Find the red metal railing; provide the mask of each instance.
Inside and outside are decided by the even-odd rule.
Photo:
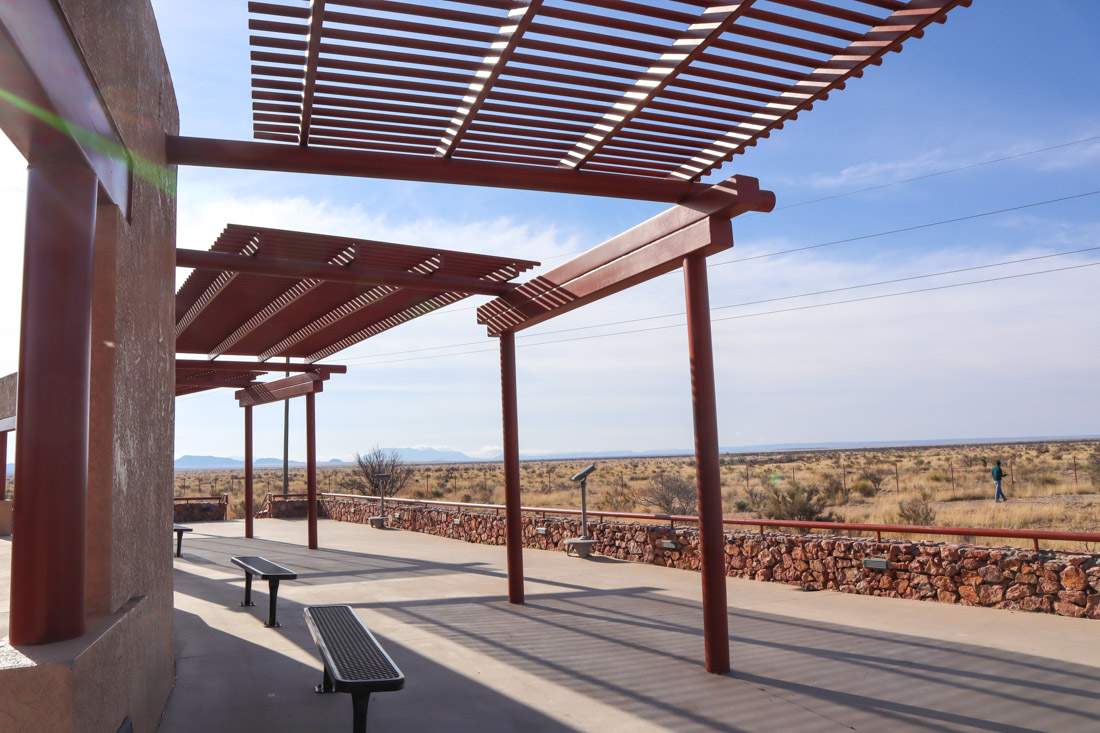
[[[759,528],[762,534],[766,528],[814,529],[827,530],[833,533],[840,531],[874,532],[877,540],[881,542],[883,533],[911,535],[1031,539],[1035,549],[1039,550],[1039,540],[1046,540],[1100,544],[1100,533],[990,528],[925,526],[788,520],[724,518],[723,524]],[[589,517],[599,521],[606,517],[644,521],[668,521],[672,527],[677,523],[698,523],[698,517],[691,515],[650,514],[596,510],[588,512]],[[497,515],[506,507],[501,505],[393,498],[386,501],[398,504],[451,507],[462,509],[493,511]],[[580,516],[581,510],[523,506],[521,512],[542,516]],[[376,497],[360,495],[322,493],[322,497],[359,500],[370,500]]]

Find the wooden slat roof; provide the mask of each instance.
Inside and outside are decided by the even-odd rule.
[[[280,0],[249,3],[252,54],[254,133],[258,139],[295,144],[496,162],[695,182],[817,104],[909,41],[968,0],[750,0],[722,5],[711,0],[430,0]]]
[[[202,268],[193,270],[176,294],[176,353],[202,353],[210,356],[243,355],[258,357],[261,361],[278,357],[299,358],[311,363],[416,317],[467,297],[465,292],[430,292],[374,282],[338,282],[315,278],[290,277]],[[229,224],[211,248],[212,252],[282,261],[369,267],[373,270],[462,278],[498,284],[505,283],[539,263],[525,260],[249,226]],[[254,375],[242,373],[245,380]]]

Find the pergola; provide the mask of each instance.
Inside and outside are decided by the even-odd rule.
[[[514,332],[662,273],[684,267],[688,312],[700,505],[707,670],[729,671],[717,472],[717,435],[704,257],[732,244],[730,219],[746,211],[769,211],[775,198],[744,175],[711,187],[702,179],[828,97],[970,0],[749,0],[717,6],[706,0],[432,0],[289,0],[250,2],[255,142],[180,137],[171,83],[147,0],[120,0],[106,8],[79,0],[44,0],[33,3],[0,3],[0,127],[29,161],[19,373],[10,640],[20,646],[80,638],[88,614],[117,614],[110,637],[149,651],[126,674],[104,675],[120,694],[98,696],[119,710],[140,708],[152,720],[170,675],[171,645],[150,631],[171,623],[168,558],[135,562],[126,549],[156,543],[169,509],[164,487],[150,499],[133,488],[159,482],[171,466],[171,265],[198,268],[179,293],[174,321],[179,348],[208,359],[174,363],[177,394],[232,385],[245,409],[275,395],[314,394],[332,370],[315,363],[347,346],[472,293],[496,296],[477,315],[501,345],[510,600],[522,603]],[[230,225],[210,252],[174,252],[173,165],[239,168],[464,184],[661,201],[673,208],[518,288],[506,282],[536,263]],[[261,374],[288,369],[276,357],[298,358],[299,376],[259,385]],[[148,701],[127,703],[125,695],[154,677]],[[88,527],[109,528],[105,542]],[[149,516],[118,520],[126,510]]]
[[[176,250],[177,265],[194,268],[176,294],[176,351],[180,354],[208,354],[208,359],[176,359],[176,396],[222,387],[232,388],[245,414],[245,537],[253,537],[252,407],[305,395],[306,403],[308,548],[317,549],[315,396],[332,374],[346,373],[346,366],[315,363],[352,345],[474,294],[505,295],[517,286],[509,281],[540,263],[519,259],[259,227],[228,225],[208,251]],[[256,382],[259,377],[272,372],[300,372],[274,381]],[[258,361],[218,360],[221,356],[254,357]],[[266,361],[285,356],[285,365]]]

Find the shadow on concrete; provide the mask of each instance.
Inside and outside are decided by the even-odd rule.
[[[266,733],[293,733],[350,730],[352,719],[351,695],[344,694],[317,695],[312,689],[321,679],[321,663],[303,621],[301,604],[285,603],[287,615],[280,636],[306,642],[317,663],[309,666],[282,652],[210,627],[201,617],[176,609],[174,620],[177,653],[176,684],[159,728],[159,733],[216,733],[222,731],[262,731]],[[368,728],[375,731],[486,730],[485,721],[492,721],[491,731],[573,731],[520,702],[499,694],[481,684],[411,650],[392,639],[376,634],[379,640],[407,677],[405,690],[372,695],[368,717]]]
[[[473,681],[481,658],[493,660],[670,731],[802,731],[806,730],[915,731],[1048,731],[1094,733],[1100,729],[1100,678],[1095,668],[994,649],[734,608],[729,612],[732,674],[708,675],[699,664],[703,650],[700,604],[647,587],[600,589],[539,577],[529,579],[553,590],[528,593],[526,605],[509,605],[501,594],[395,601],[353,585],[336,601],[369,610],[462,647],[466,674],[459,674],[388,637],[380,640],[408,678],[407,689],[371,700],[371,730],[571,730],[528,705]],[[351,712],[348,696],[315,696],[311,691],[321,666],[297,603],[280,598],[281,630],[258,629],[273,640],[266,646],[210,628],[200,617],[177,610],[176,632],[180,680],[161,731],[206,730],[345,730]],[[300,570],[306,583],[336,584],[343,573],[349,581],[463,574],[504,578],[497,567],[477,562],[446,562],[335,550],[309,551],[299,545],[252,539],[247,551]],[[225,555],[244,554],[241,543],[221,537],[202,541],[199,554],[224,557],[228,578],[210,579],[189,572],[177,561],[177,592],[238,609],[242,581]],[[211,694],[224,709],[257,715],[240,728],[190,719],[192,706],[200,710]],[[255,615],[258,628],[266,611],[266,584],[257,584],[257,609],[239,609]],[[315,667],[290,658],[306,652]]]

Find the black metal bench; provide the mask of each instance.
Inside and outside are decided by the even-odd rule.
[[[181,557],[182,543],[182,538],[184,533],[193,531],[191,527],[178,524],[173,524],[173,530],[176,535],[176,550],[175,557]]]
[[[281,627],[276,618],[276,603],[280,580],[292,580],[297,578],[296,573],[286,568],[261,557],[245,556],[236,556],[231,558],[233,563],[245,570],[245,594],[242,606],[255,606],[251,599],[252,577],[255,576],[263,580],[269,580],[269,617],[264,627]]]
[[[314,688],[317,693],[348,692],[353,696],[353,733],[365,733],[369,699],[371,692],[382,692],[403,689],[405,680],[402,673],[349,606],[345,605],[307,607],[304,611],[305,619],[321,654],[324,670],[322,683]]]

